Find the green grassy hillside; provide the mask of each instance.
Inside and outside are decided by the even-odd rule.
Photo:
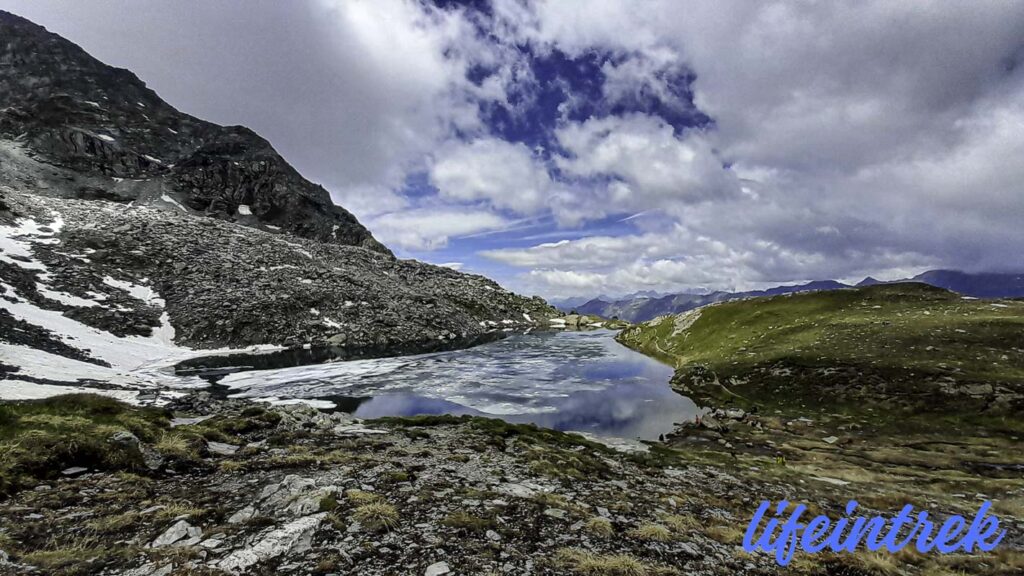
[[[738,404],[817,403],[842,404],[843,399],[880,399],[926,409],[937,399],[956,399],[983,410],[1003,410],[1019,404],[1024,383],[1024,301],[966,299],[954,293],[920,284],[893,284],[854,289],[752,299],[715,305],[674,316],[662,317],[625,330],[618,339],[625,344],[678,367],[676,383],[698,399]]]

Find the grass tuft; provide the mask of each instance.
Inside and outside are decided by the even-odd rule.
[[[572,548],[564,548],[555,553],[553,564],[562,569],[578,574],[589,576],[665,576],[678,573],[675,569],[647,563],[627,554],[603,555]]]
[[[583,527],[585,531],[594,536],[601,538],[608,538],[614,535],[614,529],[612,523],[607,519],[600,517],[593,517],[586,522]]]
[[[371,502],[357,507],[353,513],[353,518],[362,525],[372,530],[383,530],[390,531],[398,526],[399,516],[395,507],[385,502]]]
[[[648,522],[626,532],[628,536],[635,539],[648,541],[665,542],[671,540],[672,536],[671,531],[667,528],[659,524],[649,523]]]

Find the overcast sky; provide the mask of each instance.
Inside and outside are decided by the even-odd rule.
[[[109,64],[131,69],[171,104],[191,114],[222,124],[245,124],[262,134],[309,179],[323,184],[397,254],[487,274],[513,289],[553,297],[653,290],[743,289],[814,279],[894,278],[937,267],[993,271],[1024,271],[1024,2],[724,1],[474,2],[471,8],[397,0],[193,0],[0,0],[0,6],[65,36]]]

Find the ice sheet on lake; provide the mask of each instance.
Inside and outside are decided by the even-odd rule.
[[[514,422],[529,422],[559,430],[580,431],[616,438],[655,438],[672,430],[674,423],[690,419],[699,412],[694,403],[672,391],[668,384],[673,369],[615,343],[612,331],[519,334],[470,349],[405,357],[341,362],[234,373],[227,375],[219,382],[234,389],[232,396],[273,399],[300,398],[330,400],[361,417],[424,414],[465,414],[498,417]]]

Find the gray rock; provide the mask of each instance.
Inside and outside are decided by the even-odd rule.
[[[238,451],[240,447],[235,445],[213,441],[209,441],[207,444],[207,448],[211,453],[220,455],[229,456],[233,455]]]
[[[558,519],[564,519],[567,517],[567,513],[565,510],[556,508],[548,508],[544,510],[543,515]]]
[[[167,564],[158,567],[152,564],[147,564],[119,573],[123,576],[169,576],[173,573],[174,565],[172,564]]]
[[[235,550],[217,564],[220,569],[235,573],[240,572],[260,562],[283,555],[300,554],[310,549],[313,534],[320,525],[327,514],[322,512],[314,515],[299,518],[266,533],[251,547]]]
[[[538,490],[518,483],[504,483],[496,487],[495,490],[500,493],[515,497],[524,498],[529,498],[538,493]]]
[[[200,546],[207,549],[213,550],[217,549],[222,545],[223,541],[219,539],[211,538],[203,541],[199,543]]]
[[[170,423],[170,427],[174,427],[198,424],[213,417],[212,413],[211,415],[205,415],[193,417],[185,417],[173,418]]]
[[[429,565],[424,573],[424,576],[440,576],[451,573],[451,571],[447,562],[442,561]]]
[[[112,435],[108,440],[110,443],[122,448],[129,450],[138,450],[140,445],[140,439],[129,431],[118,431]]]
[[[746,416],[746,412],[744,410],[737,408],[729,408],[731,409],[726,409],[724,413],[725,417],[734,420],[742,420]]]
[[[179,520],[169,528],[152,542],[150,546],[154,548],[168,546],[176,543],[184,539],[195,539],[201,536],[202,532],[200,528],[192,526],[186,520]]]
[[[69,467],[69,468],[62,470],[62,475],[67,476],[76,476],[84,473],[88,471],[88,468],[82,467]]]
[[[236,512],[226,520],[230,524],[240,524],[245,522],[254,517],[256,513],[256,509],[251,506],[246,506]]]
[[[142,444],[141,447],[141,453],[142,451],[144,465],[150,470],[157,470],[161,468],[165,461],[165,457],[156,450],[147,445]]]

